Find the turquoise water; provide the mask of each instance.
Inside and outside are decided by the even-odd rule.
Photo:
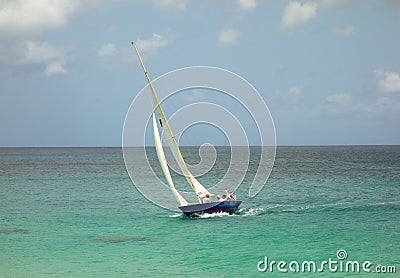
[[[189,219],[178,213],[160,208],[141,196],[126,173],[121,150],[117,148],[34,148],[0,149],[0,277],[244,277],[293,276],[308,277],[318,275],[329,277],[341,277],[350,273],[332,273],[327,267],[320,274],[300,273],[281,273],[276,269],[259,272],[256,265],[267,256],[269,261],[315,261],[319,263],[330,258],[337,260],[337,250],[346,250],[348,260],[371,261],[373,270],[376,265],[396,266],[397,274],[373,275],[395,277],[400,274],[400,146],[347,146],[343,147],[278,147],[274,169],[267,184],[256,198],[247,198],[246,184],[238,188],[237,195],[243,202],[237,216],[219,215],[207,218]],[[184,148],[184,156],[195,161],[198,156],[196,149]],[[249,183],[256,164],[252,163],[244,183]],[[212,171],[201,180],[213,180],[217,174]],[[229,159],[222,148],[218,159]],[[361,270],[360,277],[371,276]],[[251,154],[257,159],[257,148]]]

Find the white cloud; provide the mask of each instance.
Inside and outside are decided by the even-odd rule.
[[[222,29],[220,33],[218,38],[217,45],[220,46],[228,46],[235,45],[240,36],[240,34],[237,30],[231,29]]]
[[[317,16],[317,4],[313,2],[307,2],[303,4],[299,2],[295,1],[291,1],[285,9],[283,14],[282,23],[282,29],[291,29],[299,25],[306,23]]]
[[[120,30],[120,28],[119,24],[115,23],[113,23],[106,25],[104,28],[104,30],[107,32],[114,32]]]
[[[352,96],[349,94],[332,94],[334,95],[329,95],[325,100],[326,103],[331,104],[347,105],[351,104],[352,100]]]
[[[18,58],[14,61],[20,64],[40,64],[48,62],[55,59],[59,59],[64,56],[63,51],[53,46],[46,42],[26,41],[19,45],[16,45],[17,49],[14,49],[19,53]]]
[[[289,100],[292,104],[296,105],[300,102],[299,101],[301,98],[302,90],[303,92],[302,88],[298,87],[291,87],[288,92]]]
[[[183,98],[185,101],[190,102],[200,101],[206,99],[206,95],[205,91],[197,89],[191,89],[193,90],[188,90],[184,91]]]
[[[33,38],[40,36],[43,31],[59,28],[67,24],[74,12],[77,12],[78,6],[82,5],[80,1],[72,0],[0,0],[0,36],[2,39],[2,45],[0,45],[0,63],[19,65],[36,65],[43,70],[43,74],[50,76],[57,74],[66,74],[67,70],[65,68],[66,58],[66,53],[64,48],[52,45],[44,41],[37,41]]]
[[[51,62],[51,63],[47,65],[43,73],[47,76],[58,75],[62,75],[67,74],[67,70],[65,69],[64,64],[63,62]]]
[[[152,2],[154,7],[168,9],[178,11],[178,12],[186,10],[187,0],[153,0]]]
[[[45,68],[43,73],[48,76],[58,74],[66,74],[67,72],[65,68],[66,54],[64,49],[52,45],[47,42],[40,42],[30,40],[26,41],[20,42],[15,42],[1,46],[0,47],[0,63],[19,65],[37,65]]]
[[[254,10],[256,7],[256,1],[254,0],[237,0],[237,3],[239,7],[245,10]]]
[[[398,117],[400,112],[400,102],[392,98],[384,96],[376,99],[369,99],[363,98],[363,102],[354,101],[351,94],[334,94],[327,97],[323,102],[322,111],[335,114],[339,114],[344,113],[353,112],[357,114],[362,113],[368,113],[368,115],[390,117]]]
[[[393,116],[397,118],[400,112],[400,102],[389,98],[387,97],[380,97],[372,103],[368,104],[360,105],[359,110],[362,112],[372,113],[381,115],[381,116],[385,115],[386,116]]]
[[[385,93],[389,93],[400,92],[400,74],[395,72],[385,71],[381,69],[377,69],[379,70],[375,70],[375,74],[378,79],[377,87],[379,91]]]
[[[293,97],[297,97],[301,95],[302,91],[302,88],[296,87],[292,87],[291,89],[290,87],[288,94],[289,92],[289,95]]]
[[[332,32],[339,36],[351,36],[355,34],[356,32],[356,28],[353,26],[347,26],[341,27],[335,26],[332,28]]]
[[[23,36],[27,34],[37,33],[47,29],[53,29],[64,25],[67,21],[69,16],[76,8],[76,1],[64,0],[60,0],[56,1],[52,0],[21,0],[7,1],[0,1],[0,34],[14,37]]]
[[[140,51],[144,53],[147,52],[151,52],[164,47],[168,45],[168,40],[164,37],[160,35],[154,33],[150,40],[149,38],[148,40],[138,39],[136,42],[136,44]]]
[[[382,97],[378,99],[377,102],[378,105],[386,105],[390,104],[390,99],[386,97]]]
[[[99,55],[97,56],[103,57],[112,55],[116,53],[117,49],[116,45],[111,43],[107,43],[109,44],[105,44],[100,47],[97,53]]]

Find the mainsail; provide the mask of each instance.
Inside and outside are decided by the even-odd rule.
[[[152,93],[155,114],[156,114],[158,121],[165,134],[166,140],[170,148],[174,158],[186,179],[196,194],[200,203],[202,202],[201,199],[203,197],[207,194],[211,195],[205,187],[190,173],[184,160],[175,138],[161,106],[146,69],[140,55],[135,43],[132,43],[134,47],[146,77],[150,88]]]

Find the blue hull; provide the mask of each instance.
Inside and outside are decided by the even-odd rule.
[[[202,214],[206,213],[208,214],[220,212],[227,212],[231,214],[235,212],[238,208],[241,203],[241,201],[222,201],[220,202],[215,202],[200,204],[196,204],[184,206],[179,207],[184,214],[190,217],[196,217]]]

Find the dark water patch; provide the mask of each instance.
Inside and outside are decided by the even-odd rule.
[[[29,230],[18,228],[14,228],[0,227],[0,234],[10,234],[27,233],[28,231]]]
[[[127,242],[131,241],[140,242],[150,241],[150,238],[144,237],[99,237],[92,240],[96,242],[107,243],[120,243]]]

